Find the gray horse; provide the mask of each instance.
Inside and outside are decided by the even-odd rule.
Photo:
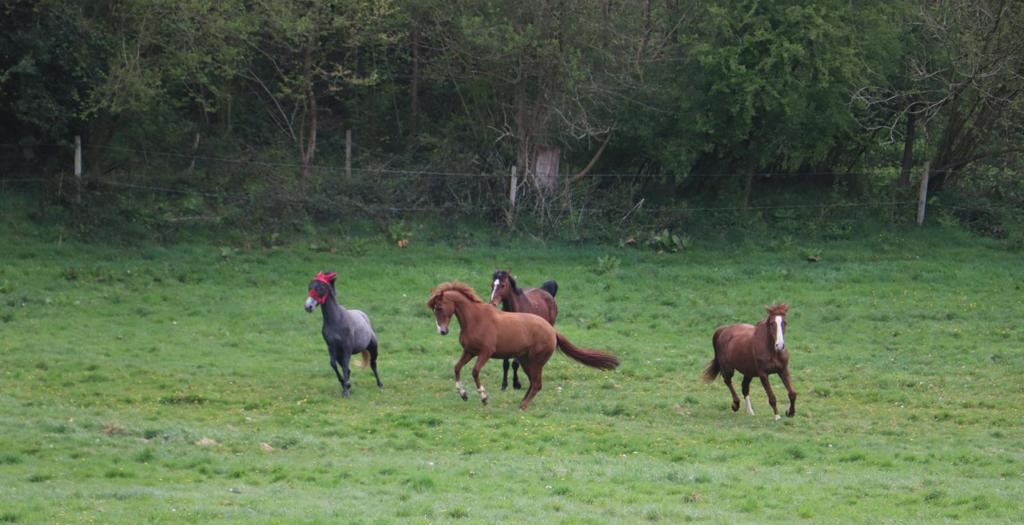
[[[379,377],[377,367],[378,345],[377,337],[366,314],[359,310],[348,310],[337,303],[335,285],[336,273],[332,272],[325,274],[319,271],[309,284],[308,298],[305,303],[305,310],[311,313],[319,304],[323,314],[323,324],[322,335],[327,344],[330,357],[330,364],[342,387],[342,396],[349,397],[351,388],[349,365],[352,353],[362,352],[362,366],[366,366],[368,360],[379,388],[383,387]],[[340,358],[343,374],[339,373],[337,366]]]

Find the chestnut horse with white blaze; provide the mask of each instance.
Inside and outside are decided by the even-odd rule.
[[[720,373],[733,398],[732,410],[737,411],[741,402],[732,384],[732,376],[736,370],[743,375],[742,390],[748,414],[754,415],[749,395],[751,381],[755,377],[759,378],[766,392],[776,420],[780,418],[774,393],[770,385],[768,375],[774,373],[780,376],[788,393],[790,404],[786,416],[794,417],[797,394],[792,387],[788,366],[789,356],[785,342],[786,315],[788,311],[788,304],[777,304],[765,307],[769,316],[755,324],[734,324],[718,328],[712,339],[715,355],[710,364],[703,373],[703,382],[711,382]]]
[[[427,305],[434,313],[439,335],[447,335],[451,316],[457,317],[460,327],[459,341],[464,350],[454,368],[457,391],[464,401],[469,398],[461,381],[461,369],[472,357],[478,357],[472,373],[482,403],[487,404],[488,395],[479,378],[480,370],[491,357],[504,358],[517,358],[530,381],[529,386],[519,408],[525,410],[542,387],[542,369],[557,347],[569,357],[588,366],[604,370],[615,369],[619,364],[618,359],[610,353],[576,347],[550,325],[545,319],[533,314],[500,311],[479,298],[469,286],[456,282],[439,284],[431,293]]]

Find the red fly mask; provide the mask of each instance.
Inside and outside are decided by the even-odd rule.
[[[323,305],[327,300],[336,278],[336,272],[330,272],[325,274],[322,272],[318,272],[313,280],[328,285],[322,294],[318,292],[318,287],[310,286],[308,296],[317,302],[318,305]]]

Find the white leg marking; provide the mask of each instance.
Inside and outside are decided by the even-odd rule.
[[[778,414],[775,414],[774,416],[774,420],[780,420],[781,418],[782,417]]]
[[[478,388],[478,392],[483,403],[487,402],[489,398],[487,393],[484,387],[482,385]]]
[[[782,326],[782,316],[775,316],[776,334],[775,343],[775,347],[776,351],[782,351],[785,347],[784,336]]]
[[[460,395],[461,396],[465,397],[466,395],[466,391],[461,381],[456,381],[456,387],[457,391]]]
[[[744,399],[746,404],[746,408],[749,415],[753,416],[754,414],[754,410],[753,412],[751,401],[749,396],[745,396]]]

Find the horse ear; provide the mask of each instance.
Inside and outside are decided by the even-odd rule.
[[[325,276],[332,286],[335,284],[337,274],[334,272],[330,272],[326,274],[325,275]]]

